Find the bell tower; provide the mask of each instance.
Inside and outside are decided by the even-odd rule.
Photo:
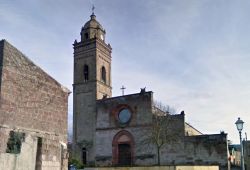
[[[89,21],[85,23],[81,30],[81,41],[79,42],[75,41],[73,45],[74,51],[74,72],[73,95],[73,154],[85,163],[89,165],[93,164],[95,160],[95,141],[94,134],[95,136],[96,113],[96,100],[112,96],[111,85],[111,55],[112,49],[110,45],[105,43],[105,36],[106,32],[101,25],[96,19],[95,13],[92,13]]]

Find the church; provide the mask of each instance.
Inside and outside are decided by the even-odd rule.
[[[185,122],[185,115],[184,111],[179,114],[171,115],[166,111],[156,105],[154,101],[153,92],[143,89],[138,93],[119,96],[112,96],[111,72],[112,68],[112,46],[105,41],[106,32],[102,25],[98,22],[94,13],[91,14],[90,20],[85,23],[80,32],[81,38],[79,41],[75,40],[73,44],[74,52],[73,108],[73,156],[87,166],[142,166],[165,165],[219,165],[221,169],[227,169],[228,163],[227,134],[223,133],[208,135],[203,134],[189,124]],[[161,139],[165,141],[159,148],[154,141],[145,142],[148,137],[153,134],[157,117],[169,117],[170,126],[162,130],[169,133],[169,137],[176,136],[175,140]]]

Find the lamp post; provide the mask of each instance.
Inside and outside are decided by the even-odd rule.
[[[244,157],[243,150],[242,135],[241,134],[243,127],[244,122],[239,118],[238,119],[235,123],[238,131],[239,131],[240,140],[241,152],[241,170],[245,170],[244,163]]]

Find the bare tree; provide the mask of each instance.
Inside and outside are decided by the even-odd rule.
[[[144,140],[142,140],[143,145],[152,145],[156,148],[157,152],[157,165],[161,165],[161,149],[162,149],[164,145],[170,144],[177,141],[180,135],[178,131],[174,130],[174,120],[175,110],[167,106],[162,105],[160,102],[154,102],[153,107],[152,124],[150,130],[150,132],[145,133],[144,138]]]

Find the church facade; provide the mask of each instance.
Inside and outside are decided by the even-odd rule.
[[[78,43],[76,39],[73,45],[74,49],[74,73],[73,96],[73,156],[81,161],[88,166],[140,166],[161,164],[162,165],[176,165],[180,164],[203,165],[220,165],[221,169],[227,169],[228,163],[227,135],[223,133],[210,135],[205,135],[185,122],[185,116],[184,112],[174,115],[170,115],[160,107],[154,104],[153,92],[143,89],[138,93],[127,95],[113,97],[111,83],[111,58],[112,49],[110,45],[105,42],[106,32],[93,13],[90,18],[81,29],[81,39]],[[169,138],[175,136],[175,140],[168,140],[164,139],[165,143],[159,148],[153,140],[147,140],[152,139],[152,135],[155,131],[156,117],[167,117],[170,125],[163,131],[169,134]]]

